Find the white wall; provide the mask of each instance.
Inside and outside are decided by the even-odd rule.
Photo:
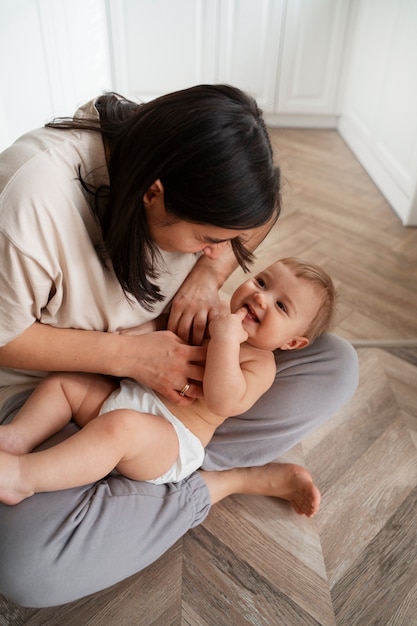
[[[54,116],[71,115],[79,104],[106,90],[114,89],[140,100],[202,82],[229,82],[251,92],[264,110],[267,121],[275,125],[337,128],[385,195],[405,225],[417,225],[417,0],[0,0],[0,150],[26,131],[42,125]]]
[[[417,0],[356,0],[352,7],[353,24],[349,54],[349,62],[340,120],[338,126],[339,131],[394,208],[405,225],[417,225]]]
[[[55,116],[72,115],[78,105],[101,92],[112,87],[106,14],[104,0],[0,0],[0,150],[6,147],[21,134],[33,128],[41,126]]]
[[[343,54],[350,0],[174,0],[109,0],[111,37],[114,43],[113,52],[116,88],[123,93],[138,100],[147,100],[163,93],[200,83],[224,82],[237,86],[255,96],[269,122],[277,125],[326,126],[335,127],[337,119],[340,70]]]
[[[163,93],[204,82],[227,82],[238,86],[254,95],[270,123],[285,125],[335,127],[339,110],[337,98],[350,0],[0,0],[0,55],[8,61],[0,63],[0,85],[10,85],[8,92],[4,88],[0,102],[0,150],[23,132],[40,125],[55,115],[71,115],[79,103],[107,89],[113,89],[138,100],[147,100]]]

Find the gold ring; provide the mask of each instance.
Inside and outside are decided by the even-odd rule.
[[[189,389],[190,388],[190,384],[187,382],[181,391],[179,392],[182,397],[184,397]]]

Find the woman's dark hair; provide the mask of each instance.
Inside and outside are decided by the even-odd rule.
[[[96,215],[101,225],[105,249],[124,292],[132,294],[146,308],[164,297],[153,282],[157,275],[155,269],[158,250],[149,234],[143,200],[145,193],[158,178],[162,182],[166,212],[181,220],[229,229],[248,230],[275,221],[280,213],[279,169],[274,166],[272,149],[263,119],[254,99],[238,89],[227,85],[200,85],[159,97],[147,103],[137,104],[113,93],[101,96],[96,102],[101,121],[87,119],[57,120],[47,126],[58,128],[81,128],[100,131],[110,150],[109,170],[110,186],[103,195],[103,189],[96,190]],[[230,244],[239,263],[245,270],[252,257],[239,238],[233,238]]]

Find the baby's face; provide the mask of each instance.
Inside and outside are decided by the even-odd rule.
[[[307,280],[295,276],[289,267],[278,261],[254,277],[244,282],[234,293],[231,299],[231,311],[235,312],[244,306],[248,312],[242,323],[248,334],[248,343],[262,349],[273,350],[278,348],[285,349],[293,349],[303,345],[295,345],[294,340],[298,337],[303,337],[310,323],[317,314],[320,304],[320,297],[317,291],[317,287]]]

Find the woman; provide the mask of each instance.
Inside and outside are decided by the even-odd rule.
[[[59,121],[23,137],[1,155],[0,189],[0,307],[1,421],[10,420],[44,372],[61,370],[91,372],[135,378],[179,404],[189,403],[199,395],[205,351],[200,346],[208,317],[218,311],[218,289],[238,263],[245,268],[253,251],[279,215],[279,176],[263,121],[255,101],[238,90],[228,86],[200,86],[171,94],[140,106],[113,95],[104,96],[77,112],[75,120]],[[67,602],[117,582],[151,563],[191,527],[203,521],[211,504],[236,491],[263,492],[270,468],[202,473],[175,485],[160,486],[138,483],[115,474],[89,488],[37,495],[18,507],[0,507],[0,593],[25,606],[47,606]],[[356,360],[345,342],[329,336],[301,356],[279,360],[277,383],[248,415],[230,419],[209,447],[205,470],[264,464],[300,439],[348,399],[355,385]],[[172,300],[168,331],[131,337],[118,332],[158,316]]]

